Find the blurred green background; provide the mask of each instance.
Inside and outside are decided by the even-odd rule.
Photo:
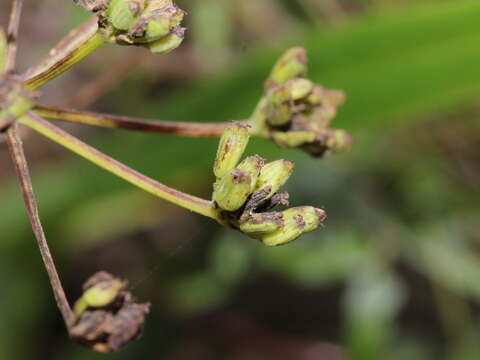
[[[325,208],[329,216],[326,228],[310,234],[286,247],[268,248],[210,221],[172,206],[138,190],[25,129],[23,134],[44,225],[70,301],[79,295],[82,282],[97,270],[106,270],[129,280],[131,288],[141,301],[152,301],[152,310],[142,338],[115,355],[97,355],[68,341],[29,225],[4,144],[0,144],[0,359],[226,359],[243,360],[296,359],[305,360],[370,359],[480,359],[480,106],[478,94],[480,89],[480,2],[473,0],[184,0],[177,3],[188,12],[188,39],[181,49],[167,56],[155,56],[141,49],[107,46],[43,89],[44,103],[157,119],[184,121],[224,121],[248,117],[262,92],[262,84],[276,58],[290,45],[306,46],[310,59],[310,77],[328,87],[343,89],[349,98],[333,125],[351,132],[357,141],[350,151],[317,161],[295,151],[285,151],[261,139],[255,139],[247,150],[271,159],[286,158],[296,162],[296,170],[287,187],[294,205],[307,204]],[[76,135],[136,169],[171,186],[209,198],[213,179],[211,168],[217,139],[189,139],[59,124]],[[20,70],[37,61],[65,33],[89,16],[67,0],[26,1],[20,37]],[[0,20],[6,25],[9,1],[1,1]]]

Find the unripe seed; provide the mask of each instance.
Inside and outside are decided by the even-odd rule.
[[[308,96],[312,91],[314,87],[314,86],[313,82],[307,79],[294,79],[288,82],[286,85],[288,88],[290,93],[291,99],[295,101],[300,100]]]
[[[274,232],[265,235],[260,238],[265,245],[274,246],[283,245],[293,241],[301,235],[305,233],[310,232],[318,228],[326,217],[324,210],[314,208],[309,206],[304,207],[300,207],[288,209],[283,212],[284,226]]]
[[[288,50],[278,61],[274,67],[267,82],[267,88],[270,88],[286,82],[291,79],[305,76],[307,71],[307,58],[305,49],[300,47],[295,47]]]
[[[294,163],[290,161],[284,160],[276,160],[278,161],[271,162],[267,164],[261,169],[260,176],[258,177],[257,184],[255,189],[256,191],[264,189],[270,188],[270,191],[266,198],[271,198],[286,182],[293,172],[294,167]]]
[[[252,237],[256,237],[266,235],[264,234],[270,233],[279,229],[284,225],[282,213],[276,212],[270,213],[252,214],[247,221],[243,222],[240,226],[240,230],[245,233]]]
[[[108,305],[112,303],[119,294],[119,293],[124,286],[124,283],[117,279],[113,279],[115,280],[102,282],[88,289],[84,292],[83,297],[88,306],[93,307],[103,307]]]
[[[213,199],[221,209],[228,211],[237,211],[246,201],[251,192],[251,177],[248,172],[237,169],[233,169],[214,184]]]
[[[214,165],[214,173],[217,178],[221,178],[228,172],[236,167],[245,150],[249,140],[249,127],[238,123],[235,123],[226,129],[221,137]]]
[[[111,23],[115,29],[127,31],[135,22],[139,14],[143,9],[143,2],[139,0],[112,0],[106,12],[108,19]]]
[[[237,167],[239,169],[246,172],[250,175],[251,181],[251,192],[253,192],[257,183],[258,178],[260,174],[261,169],[265,164],[265,160],[257,155],[248,157],[240,163]]]
[[[165,54],[170,52],[174,50],[180,46],[184,39],[184,29],[179,27],[176,31],[172,31],[171,33],[164,37],[158,40],[152,42],[148,44],[148,48],[154,53],[160,53]]]
[[[315,133],[308,131],[297,131],[281,132],[277,131],[272,134],[273,138],[279,145],[290,148],[295,148],[304,144],[310,143],[314,141],[316,137]]]

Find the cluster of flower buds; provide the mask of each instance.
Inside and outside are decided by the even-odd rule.
[[[345,100],[344,92],[337,90],[328,90],[306,78],[307,68],[307,58],[305,49],[296,47],[287,51],[275,65],[266,83],[265,94],[256,111],[253,118],[256,132],[267,138],[271,139],[281,146],[291,148],[299,148],[316,157],[321,156],[330,151],[339,151],[348,147],[353,139],[343,130],[333,130],[329,128],[330,124],[337,112],[338,107],[342,105]]]
[[[279,160],[268,163],[258,155],[250,156],[240,161],[248,143],[250,134],[249,126],[234,122],[222,135],[214,164],[214,173],[217,180],[214,184],[213,199],[223,222],[228,225],[269,246],[275,246],[289,243],[303,234],[314,230],[321,226],[327,215],[323,210],[309,206],[290,208],[286,210],[277,212],[272,210],[276,205],[288,206],[288,193],[278,191],[284,185],[293,172],[294,163],[284,160]]]
[[[184,38],[185,29],[180,25],[186,13],[176,6],[172,0],[75,0],[76,3],[90,11],[94,12],[98,15],[100,26],[105,36],[108,41],[126,45],[136,45],[145,46],[155,53],[167,53],[177,48],[182,42]]]
[[[125,290],[127,283],[105,272],[98,272],[85,282],[83,294],[75,304],[74,311],[76,317],[75,322],[70,328],[70,335],[79,343],[99,352],[110,352],[118,350],[140,335],[146,316],[149,312],[150,304],[135,304],[131,294]]]

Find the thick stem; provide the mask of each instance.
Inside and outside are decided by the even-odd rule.
[[[20,21],[20,17],[23,5],[23,0],[14,0],[10,16],[9,24],[7,34],[7,48],[5,61],[3,70],[5,73],[9,73],[13,71],[15,66],[16,57],[17,49],[17,39]]]
[[[26,88],[31,90],[39,87],[61,74],[92,53],[106,42],[103,35],[98,32],[98,26],[96,16],[79,27],[75,29],[69,34],[54,48],[49,52],[48,56],[43,59],[39,64],[29,69],[22,77]]]
[[[34,109],[35,113],[42,117],[102,127],[118,129],[123,129],[150,132],[173,134],[181,136],[192,137],[219,137],[232,122],[214,123],[174,122],[167,121],[145,120],[137,118],[87,112],[72,110],[41,105],[37,105]]]
[[[17,133],[15,123],[6,131],[6,138],[22,192],[30,221],[40,249],[41,256],[48,274],[55,298],[57,304],[60,310],[68,330],[74,321],[74,316],[68,302],[54,263],[42,226],[39,216],[38,210],[32,186],[31,178],[29,173],[28,166],[24,152],[22,143]]]
[[[132,169],[88,145],[45,120],[30,112],[29,114],[21,118],[20,122],[26,125],[61,145],[108,171],[142,189],[165,200],[197,213],[219,221],[218,214],[214,207],[212,202],[187,194],[166,186]]]

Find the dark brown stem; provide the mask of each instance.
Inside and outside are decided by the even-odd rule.
[[[23,5],[23,0],[14,0],[10,16],[9,24],[7,34],[7,49],[5,62],[4,67],[4,72],[7,73],[14,71],[17,49],[17,39],[21,13]]]
[[[57,305],[60,310],[68,330],[74,321],[74,316],[68,302],[53,260],[42,226],[39,216],[38,209],[33,190],[27,162],[24,152],[22,142],[18,135],[16,128],[16,123],[6,131],[6,138],[17,175],[30,221],[40,249],[41,256],[48,274]]]
[[[79,111],[41,105],[36,105],[34,109],[35,113],[42,117],[47,118],[109,128],[134,130],[139,131],[162,133],[172,134],[189,137],[219,137],[230,124],[230,122],[216,123],[173,122],[167,121],[146,120],[130,117]]]

